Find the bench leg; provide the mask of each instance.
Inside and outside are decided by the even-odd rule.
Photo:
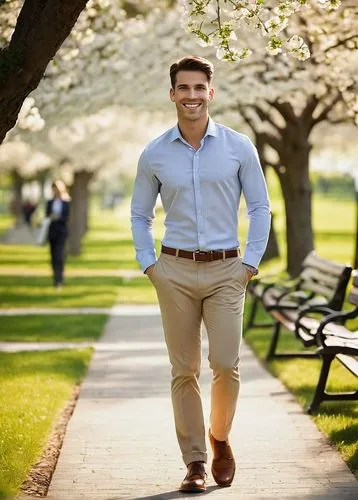
[[[322,357],[322,365],[320,374],[319,378],[313,399],[308,409],[308,413],[311,414],[318,409],[320,404],[324,398],[326,384],[331,364],[335,356],[333,355],[326,355]]]
[[[266,361],[270,361],[271,359],[275,357],[276,348],[278,342],[281,329],[281,323],[277,321],[274,325],[274,329],[273,332],[270,346],[266,357]]]

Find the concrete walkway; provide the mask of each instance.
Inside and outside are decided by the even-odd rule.
[[[48,500],[76,500],[158,499],[194,498],[178,493],[177,489],[185,473],[175,435],[169,391],[170,371],[159,316],[156,309],[138,308],[135,314],[115,314],[110,317],[104,335],[98,345],[74,413],[69,423],[64,443],[48,494]],[[208,469],[208,499],[326,499],[345,500],[358,498],[358,483],[339,456],[316,429],[315,425],[286,391],[281,384],[264,370],[247,347],[243,346],[241,359],[242,387],[237,416],[233,428],[231,441],[238,458],[237,476],[231,488],[219,489],[215,484]],[[207,343],[204,339],[203,369],[201,379],[202,391],[207,418],[210,386],[210,375],[207,359]]]
[[[38,307],[24,308],[0,308],[0,316],[16,316],[39,315],[69,315],[92,314],[111,314],[112,316],[123,315],[136,315],[138,312],[138,307],[134,305],[119,305],[111,308],[91,307],[67,308],[42,308]],[[159,311],[158,307],[154,305],[141,305],[139,314],[143,315],[158,315]]]

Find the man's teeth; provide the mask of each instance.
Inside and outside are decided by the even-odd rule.
[[[185,107],[190,108],[195,108],[201,105],[200,104],[200,103],[196,104],[184,104]]]

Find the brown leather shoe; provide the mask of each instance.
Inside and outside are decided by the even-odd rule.
[[[213,452],[214,456],[211,470],[215,481],[218,485],[222,487],[226,487],[230,486],[233,480],[235,473],[235,462],[233,454],[230,446],[228,441],[219,441],[214,438],[209,429],[209,437]]]
[[[184,492],[199,493],[205,491],[206,489],[205,481],[206,477],[205,466],[204,462],[196,461],[191,463],[187,467],[187,474],[180,486],[179,491]]]

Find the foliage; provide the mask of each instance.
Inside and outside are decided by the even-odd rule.
[[[309,46],[302,37],[295,33],[290,35],[286,34],[286,29],[292,22],[291,17],[300,15],[305,18],[306,12],[316,11],[319,16],[325,17],[323,10],[329,13],[338,9],[341,5],[341,0],[205,0],[183,0],[183,23],[187,30],[198,38],[201,46],[215,46],[217,58],[229,61],[239,61],[246,58],[252,54],[251,47],[241,45],[245,42],[245,29],[254,33],[256,38],[262,37],[267,39],[266,50],[270,55],[276,55],[283,52],[288,54],[299,60],[304,61],[310,57],[310,51]]]
[[[341,175],[334,173],[330,174],[314,173],[311,177],[314,191],[323,194],[324,196],[337,197],[343,197],[349,199],[354,199],[355,192],[354,187],[354,182],[352,177],[349,174]]]

